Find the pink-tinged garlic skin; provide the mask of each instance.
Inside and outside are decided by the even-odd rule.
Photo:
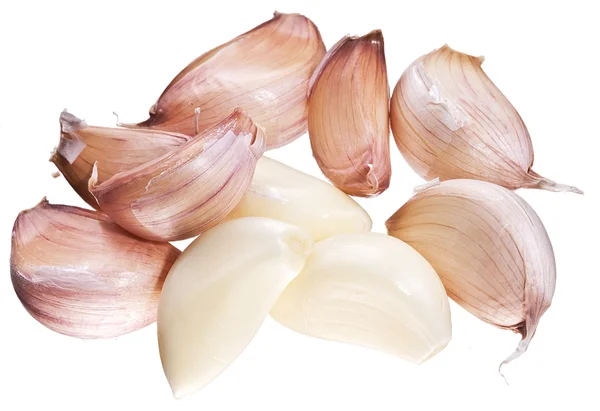
[[[150,110],[150,118],[134,127],[146,127],[190,134],[194,133],[194,109],[200,108],[197,127],[201,132],[215,125],[237,107],[243,108],[253,120],[264,127],[268,139],[267,148],[272,149],[289,143],[305,133],[307,116],[307,90],[310,77],[325,53],[325,48],[320,33],[312,21],[302,15],[276,13],[272,19],[197,58],[175,77]]]
[[[65,335],[86,339],[116,337],[144,327],[156,320],[159,295],[164,281],[171,267],[180,254],[179,250],[167,243],[157,243],[137,238],[110,221],[108,217],[100,212],[62,205],[51,205],[45,199],[34,208],[21,212],[15,222],[13,230],[10,268],[12,282],[18,298],[33,317],[48,328]]]
[[[383,36],[379,29],[360,37],[345,37],[330,49],[312,77],[310,84],[308,127],[313,154],[323,173],[337,187],[348,194],[363,197],[376,195],[388,189],[391,176],[388,109],[389,95]]]

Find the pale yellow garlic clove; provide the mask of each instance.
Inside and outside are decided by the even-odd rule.
[[[200,131],[213,126],[236,107],[241,107],[258,123],[264,127],[268,139],[267,147],[271,149],[287,144],[306,132],[307,104],[306,94],[310,76],[325,53],[325,47],[318,30],[312,21],[302,15],[276,13],[272,19],[197,58],[175,77],[150,110],[150,118],[134,127],[147,127],[190,134],[194,133],[194,108],[201,108],[197,124]]]
[[[308,126],[313,155],[322,171],[336,186],[348,194],[359,196],[369,196],[379,194],[388,188],[391,175],[389,140],[388,102],[389,94],[383,37],[381,31],[377,30],[361,37],[345,37],[332,47],[313,74],[310,84]]]
[[[181,252],[168,243],[158,243],[137,238],[110,221],[108,217],[100,212],[62,205],[51,205],[44,199],[40,204],[19,214],[13,227],[10,268],[12,282],[17,295],[28,312],[43,325],[59,333],[80,338],[106,338],[115,337],[143,327],[155,321],[160,291],[168,271]]]
[[[96,166],[89,183],[90,191],[97,201],[102,211],[109,215],[111,219],[130,232],[143,238],[159,241],[180,240],[198,235],[223,221],[239,202],[250,184],[257,160],[265,150],[264,132],[242,110],[236,109],[228,118],[165,155],[136,168],[116,175],[101,184],[97,183]]]
[[[568,191],[583,193],[575,187],[558,184],[531,171],[534,155],[530,135],[521,117],[513,106],[482,70],[483,57],[476,57],[455,51],[446,45],[419,58],[406,69],[397,84],[393,93],[390,106],[391,127],[398,147],[406,160],[419,175],[428,180],[436,178],[443,180],[462,178],[488,181],[510,189],[525,188],[538,188],[553,191]]]
[[[555,290],[556,274],[553,250],[544,226],[535,212],[522,198],[505,188],[488,182],[461,179],[429,184],[419,191],[386,222],[388,233],[410,244],[430,262],[440,276],[450,297],[477,317],[501,328],[510,329],[521,334],[522,339],[516,351],[504,363],[508,362],[525,352],[535,332],[541,317],[550,305]]]
[[[228,217],[235,218],[255,216],[272,218],[298,226],[306,230],[316,241],[339,234],[370,231],[372,222],[366,211],[352,199],[340,190],[328,183],[272,159],[263,156],[258,161],[250,187],[238,205]]]
[[[91,176],[94,163],[98,161],[98,183],[104,182],[117,173],[129,170],[163,155],[189,140],[189,136],[165,131],[155,130],[98,127],[89,125],[84,121],[63,110],[60,116],[60,124],[61,130],[60,141],[50,160],[55,164],[67,181],[84,200],[94,208],[99,207],[88,189],[88,181]]]
[[[275,301],[286,286],[302,269],[313,242],[307,233],[296,227],[275,220],[257,217],[250,217],[228,221],[210,230],[192,242],[173,266],[165,283],[160,299],[158,314],[158,338],[161,358],[164,370],[175,397],[179,398],[197,391],[209,383],[233,362],[255,335]]]
[[[425,361],[444,348],[451,339],[451,320],[448,299],[442,283],[431,265],[410,246],[395,238],[380,233],[362,233],[335,236],[315,244],[302,272],[290,284],[281,295],[270,313],[280,323],[298,332],[321,338],[355,344],[375,349],[418,363]]]

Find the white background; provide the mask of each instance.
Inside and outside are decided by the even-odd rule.
[[[396,410],[449,409],[473,410],[538,409],[550,406],[582,410],[600,409],[597,391],[599,366],[598,327],[600,276],[598,265],[598,138],[599,95],[598,24],[592,1],[539,2],[511,1],[365,1],[336,4],[323,0],[273,1],[105,2],[53,2],[3,1],[0,7],[0,100],[1,184],[0,253],[5,265],[0,280],[0,410],[58,409],[65,410],[249,410]],[[383,29],[391,88],[412,60],[446,43],[458,50],[487,57],[483,68],[519,110],[532,135],[536,157],[534,170],[559,182],[580,186],[586,195],[519,190],[543,220],[555,247],[558,280],[554,303],[542,320],[528,353],[504,369],[510,386],[497,374],[497,364],[515,349],[519,336],[483,323],[452,303],[453,340],[443,352],[420,367],[375,351],[305,337],[284,329],[269,318],[241,357],[216,380],[198,394],[179,401],[173,400],[158,357],[155,326],[109,341],[83,341],[59,335],[41,326],[26,313],[13,292],[9,274],[10,230],[19,210],[35,205],[45,194],[51,202],[85,206],[62,178],[52,179],[53,165],[47,160],[59,137],[58,115],[64,107],[95,125],[114,125],[113,110],[123,122],[140,122],[168,82],[193,58],[270,18],[275,9],[282,12],[302,12],[317,24],[328,47],[347,33],[362,34],[376,28]],[[393,173],[391,188],[378,198],[360,201],[374,219],[374,230],[384,232],[384,221],[409,198],[412,188],[421,183],[392,145]],[[313,175],[321,175],[311,155],[307,135],[292,144],[268,154]]]

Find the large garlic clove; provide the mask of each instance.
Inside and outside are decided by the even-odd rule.
[[[311,336],[369,347],[418,363],[425,361],[444,348],[451,339],[451,320],[448,299],[442,283],[431,265],[416,251],[408,245],[392,237],[377,233],[362,233],[335,236],[317,243],[307,261],[301,274],[293,280],[281,295],[271,311],[272,317],[289,328]]]
[[[165,278],[170,268],[180,254],[179,250],[167,243],[158,243],[139,239],[123,230],[102,213],[63,205],[51,205],[44,199],[39,205],[18,215],[13,228],[10,266],[12,283],[19,299],[30,314],[46,327],[63,334],[81,338],[106,338],[115,337],[143,327],[155,321],[160,291]]]
[[[89,183],[90,191],[98,202],[102,211],[109,215],[116,223],[132,233],[147,239],[159,241],[180,240],[198,235],[223,221],[239,202],[250,184],[257,160],[265,150],[264,132],[241,110],[237,109],[220,123],[163,156],[134,169],[116,175],[98,185],[96,167]]]
[[[129,170],[163,155],[189,140],[189,136],[165,131],[139,129],[113,128],[89,126],[82,120],[64,110],[60,116],[60,124],[61,130],[60,143],[50,159],[65,177],[67,181],[84,200],[94,208],[98,208],[96,201],[88,189],[88,181],[91,176],[94,162],[98,162],[98,183],[102,183],[117,173]]]
[[[382,32],[377,30],[361,37],[346,37],[339,41],[327,54],[313,74],[310,84],[308,126],[313,155],[322,171],[338,188],[351,195],[368,196],[379,194],[388,188],[391,177],[388,110],[389,90]]]
[[[257,217],[251,217],[232,220],[219,225],[193,241],[173,266],[165,283],[160,299],[158,314],[158,338],[161,358],[164,370],[175,397],[179,398],[197,391],[217,377],[243,350],[255,334],[283,289],[301,271],[313,242],[307,233],[296,227],[275,220]]]
[[[236,107],[241,107],[259,124],[263,125],[268,138],[267,147],[271,149],[284,145],[296,139],[306,131],[307,103],[306,96],[309,78],[325,53],[325,47],[318,30],[312,21],[302,15],[275,13],[274,18],[197,58],[174,78],[150,111],[150,118],[136,126],[175,131],[191,135],[194,131],[194,108],[201,108],[197,124],[201,131],[213,126]]]
[[[538,188],[553,191],[569,191],[581,193],[577,188],[558,184],[531,171],[534,155],[529,132],[515,108],[487,76],[481,67],[484,58],[471,56],[455,51],[446,45],[419,58],[406,69],[397,84],[393,93],[390,106],[391,127],[398,147],[406,160],[419,175],[428,180],[436,178],[443,180],[462,178],[488,181],[510,189],[523,188]]]
[[[235,218],[255,216],[272,218],[298,226],[308,231],[312,238],[316,241],[339,234],[370,231],[372,222],[366,211],[352,199],[340,190],[328,183],[279,162],[263,156],[258,161],[250,187],[238,205],[228,217]]]
[[[387,221],[388,233],[411,245],[431,263],[443,281],[449,296],[466,309],[481,319],[496,326],[521,333],[522,339],[515,353],[508,358],[505,363],[519,356],[526,350],[534,334],[541,317],[550,305],[554,293],[556,277],[553,249],[543,224],[533,209],[519,196],[503,187],[486,182],[473,180],[450,180],[440,183],[430,184],[416,194]]]

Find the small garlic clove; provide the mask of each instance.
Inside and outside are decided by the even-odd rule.
[[[482,70],[483,57],[476,57],[455,51],[446,45],[419,58],[406,69],[395,87],[390,104],[391,127],[398,147],[407,162],[420,176],[428,180],[439,178],[445,180],[462,178],[488,181],[510,189],[525,188],[538,188],[553,191],[568,191],[583,193],[578,188],[558,184],[531,171],[534,155],[530,135],[523,121],[514,107]]]
[[[262,125],[268,138],[267,149],[283,146],[306,132],[307,104],[306,96],[309,78],[325,53],[325,47],[318,30],[312,21],[302,15],[276,13],[272,19],[197,58],[175,77],[150,111],[150,118],[134,127],[147,127],[190,134],[194,134],[194,108],[200,108],[197,127],[202,131],[213,126],[236,107],[241,107],[258,123]]]
[[[286,288],[271,311],[271,315],[280,323],[298,332],[321,338],[355,344],[376,349],[418,363],[425,361],[444,348],[451,339],[451,320],[448,299],[442,283],[431,265],[416,251],[405,243],[387,235],[376,233],[361,233],[334,236],[315,244],[302,272]]]
[[[525,352],[534,334],[541,317],[550,305],[555,289],[556,273],[553,249],[544,226],[535,212],[524,200],[514,193],[500,186],[488,182],[459,179],[430,184],[419,191],[386,222],[388,233],[411,245],[429,261],[440,276],[450,297],[467,310],[481,319],[498,327],[512,330],[522,335],[522,339],[515,353],[504,362],[508,362]]]
[[[389,91],[383,37],[380,29],[361,37],[343,37],[327,54],[313,74],[310,84],[308,126],[313,155],[322,171],[338,188],[350,195],[369,196],[379,194],[388,188],[391,176],[388,109]]]
[[[167,243],[157,243],[136,238],[113,223],[103,213],[62,205],[51,205],[45,199],[34,208],[21,212],[15,222],[13,230],[10,267],[12,283],[19,299],[30,314],[43,325],[59,333],[80,338],[111,338],[139,329],[155,321],[160,291],[165,278],[170,268],[180,254],[179,250]]]
[[[151,130],[87,126],[86,122],[63,110],[60,116],[60,124],[61,130],[60,143],[50,159],[65,177],[67,181],[84,200],[94,208],[98,208],[98,205],[88,189],[88,181],[91,176],[94,162],[98,162],[98,183],[102,183],[117,173],[129,170],[163,155],[189,140],[188,136],[170,132]]]
[[[263,156],[258,160],[255,172],[250,187],[238,205],[229,216],[230,219],[251,216],[266,217],[276,219],[301,227],[310,233],[312,238],[316,241],[339,234],[370,231],[372,222],[366,211],[352,199],[333,185],[274,160]]]
[[[265,150],[265,141],[263,129],[254,123],[243,110],[237,109],[220,123],[166,154],[137,168],[116,175],[101,184],[97,182],[97,166],[89,182],[90,191],[104,212],[119,225],[137,236],[151,240],[164,241],[180,240],[198,235],[223,221],[239,202],[250,184],[257,160]]]
[[[301,270],[312,245],[312,241],[307,233],[296,227],[275,220],[257,217],[248,217],[225,222],[210,230],[192,242],[173,266],[165,283],[160,299],[158,314],[158,338],[161,358],[164,370],[175,397],[180,398],[201,389],[215,378],[234,361],[255,335],[275,301],[286,286]]]

